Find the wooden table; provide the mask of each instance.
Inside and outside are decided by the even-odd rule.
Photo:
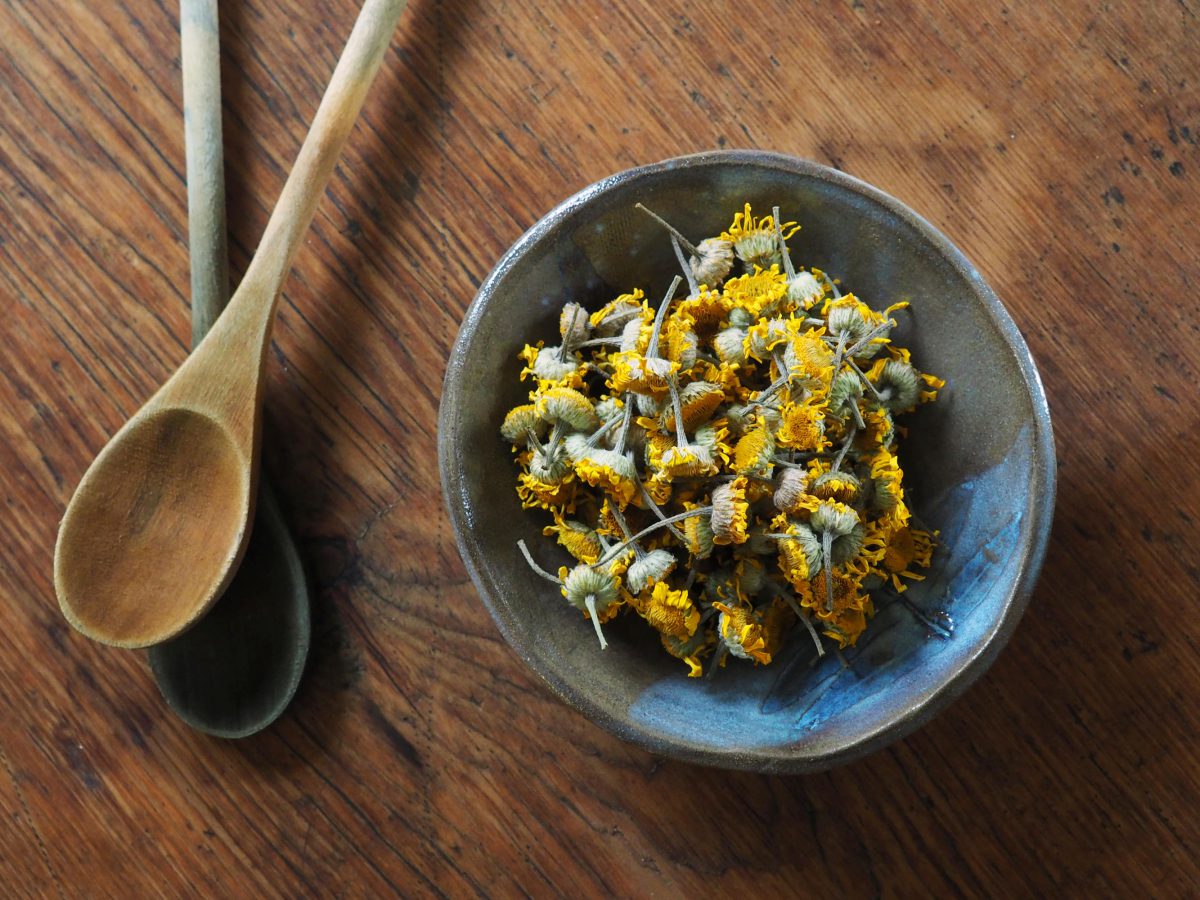
[[[875,2],[529,3],[414,0],[284,293],[266,392],[266,460],[317,584],[314,656],[298,699],[277,726],[250,740],[229,743],[192,732],[164,708],[143,655],[96,646],[68,629],[53,598],[50,560],[59,516],[94,453],[185,356],[189,336],[178,14],[171,2],[65,3],[7,0],[0,7],[0,293],[5,344],[0,393],[4,606],[0,637],[0,878],[4,894],[56,896],[405,895],[853,896],[1177,896],[1197,890],[1200,590],[1197,369],[1200,352],[1200,29],[1192,0],[1120,4],[888,4]],[[788,778],[719,772],[661,760],[619,742],[553,700],[503,642],[466,578],[444,515],[435,461],[435,422],[445,358],[473,291],[505,248],[557,200],[614,170],[690,151],[726,146],[770,148],[832,164],[898,195],[950,235],[992,282],[1026,335],[1047,385],[1061,455],[1058,513],[1042,580],[1020,630],[993,668],[964,698],[913,737],[828,775]],[[221,9],[233,272],[240,274],[261,232],[357,10],[354,0],[224,2]]]

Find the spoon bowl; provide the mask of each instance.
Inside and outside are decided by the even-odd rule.
[[[84,634],[118,646],[144,646],[167,640],[194,623],[220,594],[237,563],[243,547],[245,526],[251,514],[251,465],[222,423],[194,410],[178,407],[153,410],[135,419],[99,455],[82,482],[60,528],[55,559],[55,580],[64,613],[72,625]],[[145,603],[149,596],[171,599],[169,603]]]

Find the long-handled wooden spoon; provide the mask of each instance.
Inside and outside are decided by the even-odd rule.
[[[145,647],[165,641],[192,626],[225,590],[245,549],[256,496],[263,373],[272,321],[282,284],[388,45],[406,0],[366,0],[257,250],[227,309],[182,366],[109,442],[85,474],[64,515],[56,544],[54,578],[60,606],[69,623],[88,637],[116,646]]]
[[[298,688],[311,640],[309,590],[301,559],[264,473],[260,476],[254,522],[245,556],[221,599],[196,625],[177,637],[149,648],[149,660],[162,695],[172,710],[194,729],[225,738],[247,737],[270,725],[286,708]],[[193,344],[203,339],[229,299],[220,85],[220,56],[217,0],[180,0],[180,24],[189,223]]]

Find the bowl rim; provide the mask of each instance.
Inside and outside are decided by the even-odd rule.
[[[438,423],[439,467],[444,500],[462,559],[479,596],[508,644],[559,699],[611,733],[655,755],[723,768],[782,773],[813,773],[857,759],[906,736],[948,706],[984,673],[1015,631],[1043,566],[1056,496],[1056,458],[1049,408],[1039,372],[1024,338],[999,298],[961,251],[937,228],[902,202],[867,182],[821,163],[777,152],[749,149],[703,151],[626,169],[591,184],[559,203],[535,223],[503,255],[478,290],[466,312],[446,367]],[[1033,498],[1029,506],[1025,558],[994,629],[979,642],[944,682],[920,692],[920,698],[895,718],[834,749],[786,755],[787,744],[725,750],[660,735],[639,724],[610,714],[584,693],[542,668],[532,651],[514,636],[517,618],[509,605],[485,583],[476,548],[464,539],[470,527],[464,518],[464,505],[454,501],[464,493],[460,467],[454,464],[461,454],[456,409],[444,399],[458,390],[465,372],[465,347],[470,343],[493,291],[524,253],[571,214],[601,194],[632,181],[679,169],[731,165],[752,165],[817,179],[860,195],[913,227],[964,280],[1012,352],[1031,402],[1033,421],[1031,473]]]

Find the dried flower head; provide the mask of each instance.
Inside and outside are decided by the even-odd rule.
[[[710,452],[705,446],[697,443],[691,443],[681,446],[672,446],[665,451],[662,456],[659,475],[664,478],[671,479],[715,474],[717,468]]]
[[[736,444],[733,466],[735,472],[742,475],[763,475],[772,467],[775,445],[775,439],[767,423],[761,422],[754,427],[750,428]]]
[[[905,362],[894,360],[887,360],[877,367],[872,367],[871,379],[875,388],[875,393],[881,403],[890,411],[899,412],[914,408],[919,400],[920,388],[919,376],[913,366]]]
[[[607,644],[600,626],[601,622],[610,619],[619,605],[618,596],[618,578],[609,570],[587,565],[579,565],[570,570],[562,580],[562,593],[569,603],[584,612],[593,623],[601,648],[606,650]]]
[[[626,456],[614,450],[595,449],[578,459],[575,464],[575,470],[579,478],[591,486],[600,488],[623,507],[629,504],[638,493],[638,476],[633,461]]]
[[[751,609],[741,606],[730,606],[719,602],[712,605],[720,612],[718,630],[721,644],[732,656],[761,663],[769,663],[772,656],[766,651],[762,631],[762,626]]]
[[[857,500],[861,491],[861,482],[857,477],[848,472],[838,472],[826,471],[817,476],[809,490],[811,494],[823,500],[836,500],[844,504],[851,503]]]
[[[743,211],[735,215],[734,219],[728,230],[721,235],[722,239],[731,242],[738,257],[751,267],[756,266],[764,269],[772,265],[782,265],[781,250],[775,228],[775,220],[770,216],[759,218],[752,216],[751,207],[747,202]],[[781,229],[784,240],[789,239],[799,227],[795,222],[781,223]]]
[[[659,548],[649,551],[632,563],[626,574],[626,582],[630,591],[635,594],[640,594],[649,587],[667,578],[677,566],[677,558],[669,550]]]
[[[662,634],[681,639],[690,638],[695,632],[700,620],[700,613],[692,601],[687,590],[672,590],[665,581],[658,581],[654,586],[650,597],[638,604],[637,610],[654,628]]]
[[[638,288],[630,293],[623,294],[591,315],[589,323],[597,337],[611,337],[619,334],[631,319],[642,318],[645,313],[644,302],[644,293]]]
[[[725,399],[724,392],[717,386],[705,381],[695,381],[683,388],[680,393],[684,430],[690,432],[708,421]],[[669,406],[664,411],[664,428],[670,432],[676,428],[673,409]]]
[[[592,430],[600,424],[592,402],[579,391],[568,387],[555,387],[540,393],[537,398],[536,408],[539,417],[553,424],[561,424],[576,430]]]
[[[801,308],[811,306],[824,297],[824,286],[809,272],[798,272],[787,280],[787,298],[793,304]]]
[[[738,477],[732,481],[724,483],[713,490],[711,500],[713,509],[711,523],[714,544],[743,544],[748,538],[747,532],[749,504],[746,499],[747,480],[743,477]]]
[[[625,292],[589,316],[581,303],[567,302],[559,319],[560,346],[528,345],[521,351],[522,379],[536,381],[528,402],[508,411],[498,431],[515,451],[518,495],[524,508],[543,509],[554,522],[543,529],[579,564],[554,576],[540,568],[521,542],[527,562],[590,618],[604,647],[600,624],[627,609],[657,633],[666,652],[684,662],[691,678],[723,668],[730,659],[769,664],[792,634],[806,632],[822,654],[822,640],[854,646],[875,611],[868,591],[887,583],[901,592],[931,561],[936,536],[917,528],[906,495],[893,416],[935,399],[944,382],[915,368],[908,350],[891,342],[899,302],[877,312],[818,269],[796,267],[787,244],[797,228],[775,208],[770,216],[756,217],[747,205],[724,232],[694,243],[661,219],[681,272],[652,306],[641,289]]]
[[[746,359],[745,342],[748,334],[744,328],[730,327],[719,332],[713,339],[713,347],[718,358],[722,363],[733,364],[742,364]]]
[[[812,513],[810,519],[810,526],[815,532],[828,531],[835,535],[842,535],[850,533],[859,523],[858,513],[851,507],[836,501],[822,501]]]
[[[556,536],[558,543],[562,546],[577,560],[583,563],[596,563],[600,558],[602,547],[600,539],[595,530],[582,522],[557,516],[554,525],[546,526],[542,533],[547,536]]]
[[[786,580],[799,590],[807,590],[808,581],[821,570],[823,557],[821,542],[809,527],[801,523],[789,523],[783,537],[778,539],[779,566]]]
[[[536,406],[532,404],[526,404],[515,407],[508,412],[501,427],[501,435],[508,442],[512,444],[525,444],[530,434],[536,439],[543,437],[546,430],[546,422],[538,415]]]
[[[866,319],[860,310],[858,301],[851,294],[830,302],[827,317],[828,333],[843,343],[844,347],[849,348],[866,337],[870,329]]]
[[[591,328],[588,313],[580,304],[573,302],[568,302],[564,306],[560,316],[559,327],[563,345],[573,347],[589,339]]]
[[[726,278],[732,267],[734,259],[734,248],[730,241],[719,238],[708,238],[701,241],[696,247],[696,252],[689,261],[695,280],[701,285],[716,287]]]
[[[792,467],[781,467],[777,480],[776,489],[773,495],[773,502],[777,509],[786,514],[795,514],[801,509],[800,502],[802,498],[807,492],[808,476],[806,472],[800,469]]]

